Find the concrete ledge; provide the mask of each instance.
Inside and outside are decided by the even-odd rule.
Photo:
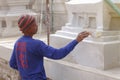
[[[8,48],[6,48],[2,46],[0,46],[0,52],[1,50],[0,55],[1,58],[7,60],[5,61],[9,61],[10,57],[11,54],[10,54],[12,50]]]
[[[45,57],[45,66],[47,74],[47,76],[48,76],[54,80],[120,80],[120,76],[119,74],[115,74],[109,71],[104,71],[93,68],[88,67],[79,65],[78,64],[70,63],[65,61],[57,60],[58,61],[47,59]]]

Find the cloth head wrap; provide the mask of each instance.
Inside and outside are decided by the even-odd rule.
[[[23,15],[19,18],[18,22],[18,26],[20,29],[20,31],[22,31],[26,30],[31,27],[31,26],[35,21],[35,17],[30,15]]]

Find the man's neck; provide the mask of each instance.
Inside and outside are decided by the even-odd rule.
[[[24,34],[24,36],[28,36],[32,37],[34,35],[32,34]]]

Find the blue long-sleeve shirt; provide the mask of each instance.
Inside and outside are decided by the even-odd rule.
[[[39,40],[33,39],[32,37],[26,36],[22,36],[20,39],[19,38],[15,44],[11,58],[9,63],[12,68],[17,69],[20,73],[22,80],[46,80],[46,76],[43,63],[43,57],[45,57],[53,59],[59,59],[63,58],[72,51],[77,44],[78,42],[75,40],[74,40],[64,47],[63,47],[59,49],[57,49],[47,45],[43,42]]]

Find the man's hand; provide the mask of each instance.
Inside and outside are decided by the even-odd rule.
[[[82,31],[84,32],[79,33],[76,39],[78,42],[82,41],[82,40],[90,35],[90,33],[86,31]]]

